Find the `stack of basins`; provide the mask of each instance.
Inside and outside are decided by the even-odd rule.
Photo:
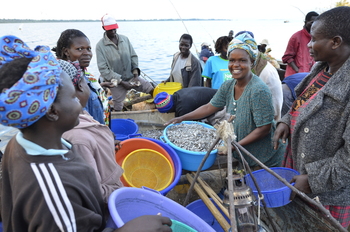
[[[124,170],[121,180],[125,186],[138,188],[145,187],[153,189],[164,195],[174,188],[181,176],[182,168],[181,162],[176,152],[168,145],[159,140],[140,137],[142,138],[132,138],[124,140],[120,144],[120,148],[116,153],[116,161]]]

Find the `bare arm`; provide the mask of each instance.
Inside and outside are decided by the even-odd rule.
[[[164,124],[164,125],[168,125],[174,123],[179,123],[186,120],[194,120],[204,118],[222,109],[223,108],[214,107],[211,103],[207,103],[207,104],[202,106],[191,112],[179,117],[174,118]]]
[[[271,128],[271,124],[267,124],[269,125],[266,125],[259,127],[255,129],[245,137],[241,140],[238,143],[243,146],[245,146],[254,142],[258,141],[263,138],[267,135],[269,134]]]

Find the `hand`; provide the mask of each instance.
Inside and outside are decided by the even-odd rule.
[[[291,183],[295,183],[294,187],[298,189],[300,191],[307,194],[312,193],[308,180],[308,175],[306,174],[302,175],[300,175],[294,176],[290,182]],[[290,198],[290,200],[293,200],[296,194],[296,193],[292,191]]]
[[[101,85],[101,87],[104,87],[111,88],[116,86],[111,82],[103,82],[99,85]]]
[[[183,121],[182,117],[178,117],[174,118],[165,123],[164,126],[166,126],[170,124],[174,124],[179,123]]]
[[[120,84],[122,86],[127,90],[129,90],[135,87],[134,86],[134,85],[126,81],[121,81]]]
[[[161,81],[162,84],[163,82],[164,86],[167,82],[168,81]]]
[[[286,139],[288,138],[290,133],[290,129],[288,125],[284,123],[279,123],[274,133],[273,140],[273,146],[276,151],[278,149],[279,139],[282,139],[282,143],[286,143]]]
[[[170,227],[172,224],[171,220],[167,217],[165,217],[158,215],[145,215],[136,218],[130,221],[125,224],[120,228],[114,231],[115,232],[128,232],[132,231],[145,232],[172,232],[172,230]]]
[[[138,76],[137,75],[133,77],[129,82],[131,84],[135,87],[136,86],[140,86],[141,84],[141,83]]]

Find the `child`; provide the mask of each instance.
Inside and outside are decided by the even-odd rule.
[[[21,130],[7,145],[2,162],[2,215],[4,231],[103,231],[105,226],[105,220],[103,216],[103,200],[96,178],[92,178],[94,172],[75,151],[74,146],[61,138],[64,132],[71,129],[79,123],[80,104],[69,76],[61,70],[60,66],[47,47],[39,46],[33,51],[21,40],[14,36],[2,36],[0,40],[0,121],[3,125],[16,127]],[[136,218],[115,231],[119,232],[128,231],[170,231],[171,219],[157,215],[149,215]]]

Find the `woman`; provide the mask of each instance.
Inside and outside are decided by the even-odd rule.
[[[0,110],[1,124],[18,128],[20,132],[9,141],[2,162],[2,172],[1,207],[2,215],[4,231],[101,231],[105,230],[104,215],[104,205],[97,181],[93,178],[94,172],[75,151],[74,146],[60,137],[64,132],[71,129],[79,123],[78,117],[81,107],[72,83],[67,73],[63,72],[59,64],[47,46],[39,46],[34,50],[30,49],[22,40],[14,36],[2,36],[0,40]],[[157,215],[149,215],[135,218],[113,232],[132,231],[170,231],[171,219]]]
[[[231,40],[228,36],[223,36],[218,38],[215,44],[215,49],[216,53],[221,54],[218,56],[213,56],[208,59],[202,73],[202,77],[206,78],[205,85],[207,87],[213,88],[214,89],[218,89],[224,81],[232,79],[232,75],[230,73],[228,69],[228,64],[227,49],[229,44]]]
[[[321,203],[330,211],[331,215],[341,223],[346,229],[350,223],[350,154],[349,150],[350,146],[350,100],[349,72],[350,66],[350,24],[343,22],[350,22],[350,7],[337,7],[323,13],[316,18],[311,28],[311,40],[308,44],[309,51],[316,63],[309,75],[305,77],[295,89],[297,98],[294,102],[290,111],[280,120],[274,136],[274,141],[282,138],[284,142],[290,137],[283,165],[297,170],[300,174],[292,179],[296,188],[312,197],[318,196]]]
[[[171,68],[170,76],[165,82],[177,82],[181,83],[183,88],[191,87],[196,86],[203,86],[203,79],[201,75],[202,71],[201,65],[199,61],[190,51],[193,41],[191,35],[187,34],[183,34],[180,38],[179,43],[179,50],[181,50],[174,55]]]
[[[91,74],[86,70],[89,65],[93,54],[92,54],[90,42],[86,35],[82,32],[78,30],[72,29],[67,29],[61,33],[59,40],[57,42],[57,46],[51,49],[56,52],[56,56],[58,59],[74,61],[79,61],[80,65],[84,70],[84,73],[91,91],[89,100],[85,108],[93,118],[102,124],[109,125],[110,109],[108,102],[107,97],[101,85],[105,87],[111,87],[113,83],[107,82],[99,84],[98,80]]]
[[[69,141],[74,145],[76,153],[80,154],[83,158],[94,170],[98,181],[100,185],[100,189],[105,203],[107,203],[110,195],[116,189],[123,187],[123,185],[120,178],[123,172],[122,168],[117,163],[115,159],[115,142],[113,133],[108,126],[99,123],[94,120],[89,113],[83,110],[89,98],[89,88],[84,77],[78,61],[72,62],[68,62],[63,60],[59,60],[60,65],[65,72],[69,75],[75,88],[76,95],[82,107],[83,107],[79,115],[79,124],[72,129],[66,132],[62,136],[63,138]]]
[[[228,113],[237,116],[233,123],[235,133],[239,144],[243,146],[258,159],[266,165],[272,167],[281,165],[283,149],[283,145],[276,152],[272,146],[272,137],[274,129],[274,111],[272,103],[271,93],[265,83],[258,77],[251,72],[251,68],[258,52],[255,40],[247,33],[243,33],[234,39],[228,49],[229,64],[228,66],[233,79],[224,82],[210,102],[187,114],[169,121],[165,124],[178,123],[184,120],[191,120],[203,118],[220,110],[226,106]],[[254,170],[259,168],[256,162],[246,156],[245,157],[248,163]],[[238,154],[233,155],[239,160]]]

